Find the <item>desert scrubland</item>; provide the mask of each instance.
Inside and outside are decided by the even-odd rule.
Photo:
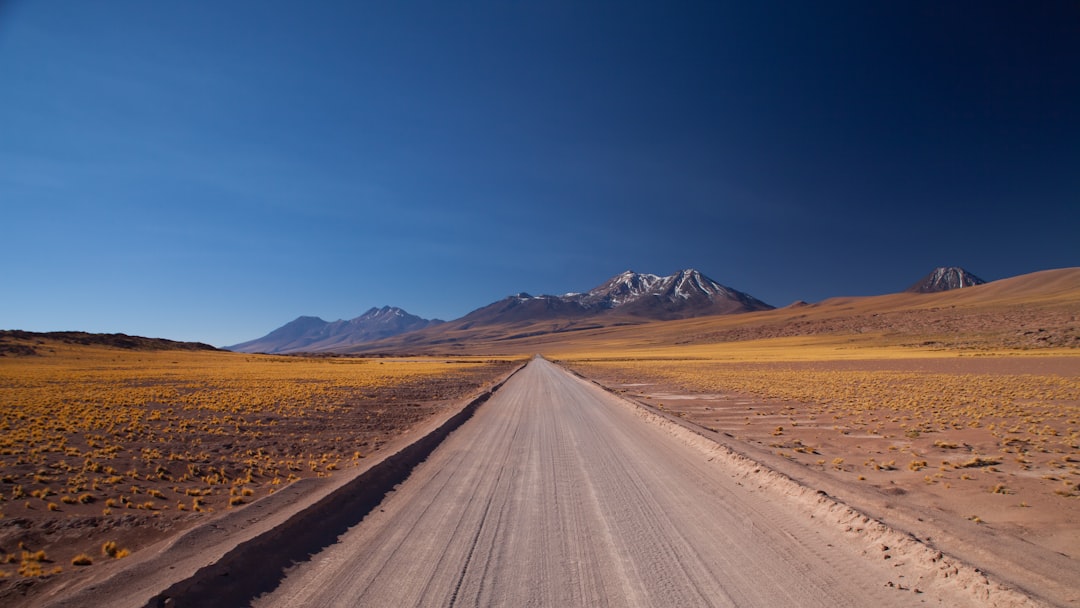
[[[282,606],[804,606],[1039,606],[963,564],[771,472],[539,358],[513,376],[466,424],[448,438],[375,511],[319,553],[284,571],[279,583],[251,595],[259,608]]]
[[[537,352],[665,417],[756,463],[744,477],[748,484],[778,472],[804,489],[819,492],[1035,598],[1065,606],[1080,600],[1076,577],[1080,537],[1080,268],[1041,272],[951,292],[844,298],[768,311],[664,321],[614,317],[609,326],[579,325],[564,319],[514,321],[474,329],[423,330],[406,339],[373,343],[371,353],[423,353],[427,356],[309,357],[246,355],[211,351],[140,349],[5,335],[0,350],[0,585],[11,595],[117,559],[222,512],[238,509],[298,479],[326,476],[358,464],[392,440],[508,373]],[[566,416],[574,415],[574,403],[559,403]],[[582,474],[593,475],[592,464],[584,458]]]
[[[1074,581],[1080,538],[1080,359],[1074,349],[974,350],[889,345],[886,336],[871,341],[833,335],[766,339],[738,343],[563,353],[558,361],[613,391],[685,421],[746,454],[813,487],[824,488],[843,501],[1035,593],[1050,591],[1055,601],[1073,601],[1080,592]]]
[[[467,396],[513,367],[512,360],[484,358],[311,358],[244,355],[216,351],[136,350],[36,338],[6,338],[0,365],[0,581],[8,593],[126,556],[143,546],[204,520],[217,511],[240,508],[300,478],[329,476],[361,462],[388,441],[455,400]]]
[[[870,298],[839,298],[812,305],[800,303],[770,312],[665,323],[635,328],[610,328],[546,344],[553,358],[610,389],[677,418],[812,487],[825,488],[848,503],[964,557],[1032,589],[1056,585],[1058,601],[1077,601],[1080,594],[1075,578],[1080,533],[1080,272],[1074,269],[1036,273],[968,289],[936,294],[900,294]]]
[[[974,524],[997,524],[1055,550],[1075,554],[1080,538],[1080,424],[1080,356],[1043,353],[1036,356],[965,356],[905,349],[873,349],[862,357],[819,340],[803,340],[798,344],[761,342],[742,356],[732,358],[733,348],[694,349],[692,358],[684,349],[655,351],[624,358],[591,357],[586,353],[563,359],[573,370],[710,430],[762,446],[787,459],[854,482],[875,486],[925,506],[962,514]]]

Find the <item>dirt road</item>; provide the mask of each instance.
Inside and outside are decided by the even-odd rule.
[[[299,606],[886,606],[975,604],[975,599],[941,586],[920,589],[903,557],[891,560],[888,547],[864,544],[790,504],[782,494],[750,483],[701,451],[644,420],[625,402],[539,358],[509,381],[469,422],[451,435],[383,504],[333,545],[291,571],[274,592],[255,601],[258,607]]]

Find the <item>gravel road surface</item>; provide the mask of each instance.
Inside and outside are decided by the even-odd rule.
[[[963,598],[915,592],[877,547],[861,546],[840,530],[812,518],[774,492],[756,486],[637,414],[631,405],[543,359],[534,359],[426,460],[376,510],[324,551],[292,569],[275,591],[254,601],[259,608],[294,606],[770,606],[868,606],[957,605]]]

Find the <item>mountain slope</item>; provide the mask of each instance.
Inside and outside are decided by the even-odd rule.
[[[935,293],[983,284],[987,282],[960,267],[938,267],[918,282],[911,286],[905,291],[913,293]]]
[[[414,349],[444,348],[459,349],[482,342],[499,342],[539,336],[557,335],[615,326],[637,325],[654,321],[769,310],[773,307],[749,295],[722,285],[690,268],[665,277],[627,271],[584,293],[568,293],[560,296],[519,293],[475,310],[456,320],[434,327],[351,348],[342,352],[408,351]]]
[[[749,295],[719,284],[696,270],[688,269],[664,277],[627,271],[612,278],[586,293],[569,293],[561,296],[517,294],[475,310],[455,322],[459,326],[473,326],[553,320],[574,320],[616,314],[622,316],[656,320],[773,309],[773,307]]]
[[[234,345],[223,347],[227,350],[251,353],[272,353],[283,352],[295,348],[300,348],[313,342],[328,323],[321,318],[308,316],[301,316],[296,319],[260,338]]]
[[[311,351],[322,351],[369,342],[441,324],[441,320],[430,320],[408,313],[400,308],[386,306],[382,308],[372,308],[359,317],[346,321],[340,320],[328,324],[324,333],[326,337],[309,345]]]
[[[260,338],[228,347],[231,351],[254,353],[318,352],[357,345],[428,327],[443,322],[438,320],[428,320],[408,313],[400,308],[386,306],[382,308],[372,308],[360,316],[350,320],[338,320],[330,323],[318,317],[302,316]]]
[[[198,351],[214,351],[218,349],[208,344],[196,342],[182,342],[160,338],[152,338],[116,333],[105,334],[74,331],[34,332],[19,330],[0,330],[0,357],[8,355],[25,356],[37,355],[47,341],[86,346],[103,346],[128,350],[151,351],[175,350]]]
[[[1080,350],[1080,267],[1037,272],[955,290],[926,294],[904,292],[877,296],[839,297],[816,303],[734,315],[711,315],[667,321],[656,321],[612,314],[568,320],[461,327],[454,322],[363,346],[355,352],[447,353],[452,352],[492,355],[540,353],[554,357],[584,353],[616,357],[668,346],[679,346],[688,357],[694,349],[748,343],[748,348],[758,348],[761,340],[776,339],[775,350],[782,353],[786,339],[798,342],[834,339],[836,353],[853,352],[858,345],[901,344],[917,349],[948,346],[975,349],[1016,348],[1068,348]]]
[[[773,307],[747,294],[722,285],[693,269],[687,269],[666,277],[656,277],[652,275],[638,275],[628,272],[589,292],[587,300],[597,299],[624,314],[653,319],[668,319],[769,310]],[[642,280],[638,277],[649,277]]]

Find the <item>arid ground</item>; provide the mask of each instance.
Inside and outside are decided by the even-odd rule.
[[[868,486],[910,509],[962,518],[965,525],[992,528],[1078,560],[1080,543],[1080,357],[959,357],[955,358],[725,363],[699,361],[596,361],[571,363],[571,368],[611,388],[702,427],[756,447],[846,483]]]
[[[286,571],[280,584],[254,601],[259,608],[282,606],[784,606],[1022,606],[1026,600],[981,580],[982,576],[899,534],[882,531],[808,488],[797,488],[686,433],[542,359],[536,359],[515,376],[458,431],[449,437],[376,511],[308,561]]]
[[[768,502],[798,495],[793,507],[775,518],[806,547],[830,554],[837,543],[804,533],[799,516],[850,522],[843,549],[905,567],[929,589],[968,567],[961,590],[1001,588],[1006,595],[966,595],[998,605],[1027,605],[1023,593],[1056,606],[1080,603],[1080,553],[1080,269],[1031,274],[955,292],[843,298],[767,312],[588,328],[504,327],[407,348],[427,356],[289,357],[241,355],[130,340],[37,337],[7,332],[0,342],[0,601],[30,605],[36,595],[100,568],[139,559],[139,549],[220,515],[239,511],[300,479],[333,476],[362,464],[389,444],[401,446],[418,430],[539,353],[655,413],[631,424],[614,400],[589,398],[545,366],[478,414],[460,430],[493,435],[483,449],[450,439],[430,458],[451,468],[416,468],[433,480],[476,475],[478,495],[451,500],[443,517],[467,527],[445,543],[442,555],[461,559],[437,576],[454,597],[466,580],[477,602],[496,597],[533,601],[555,591],[544,584],[523,595],[490,587],[470,569],[478,541],[516,528],[537,536],[506,540],[583,564],[570,574],[592,573],[566,599],[581,606],[601,597],[646,597],[658,590],[628,584],[634,572],[599,569],[570,547],[552,548],[580,525],[615,531],[625,521],[639,521],[615,536],[594,538],[593,551],[645,567],[667,562],[672,574],[716,590],[720,575],[691,558],[673,565],[640,545],[649,518],[616,517],[627,504],[673,512],[670,560],[699,551],[683,543],[700,517],[660,495],[694,493],[684,484],[674,486],[675,463],[658,477],[648,464],[667,450],[650,446],[648,459],[632,453],[641,441],[663,441],[637,423],[679,430],[682,444],[706,438],[708,459],[709,487],[750,510],[716,533],[742,522],[754,529],[763,507],[741,487],[772,493]],[[414,502],[388,497],[400,514],[371,513],[372,521],[391,522],[382,532],[355,521],[359,534],[394,534],[394,518],[416,509]],[[265,605],[281,605],[320,586],[300,572]],[[579,413],[553,396],[564,393],[603,414],[581,429],[565,427]],[[558,495],[538,497],[531,511],[516,500],[536,488],[507,488],[529,474]],[[636,500],[607,483],[605,471],[622,471],[643,492]],[[867,545],[866,525],[887,524],[892,540]],[[819,604],[859,595],[839,587],[820,589]],[[536,412],[515,409],[530,391],[549,405]],[[402,496],[438,496],[441,490],[416,482]],[[332,561],[356,548],[334,544],[316,549]],[[775,601],[735,582],[750,604]],[[931,596],[889,595],[888,604],[920,603]],[[544,427],[532,426],[547,407],[563,412]],[[533,566],[523,562],[503,570],[514,581]],[[469,458],[500,446],[515,457]],[[933,596],[946,603],[956,590],[953,579]],[[499,563],[494,544],[475,556]],[[544,505],[571,508],[550,521]],[[887,581],[912,592],[909,579]],[[893,550],[898,538],[908,548],[903,555]],[[356,583],[341,579],[332,588],[345,589]]]
[[[392,438],[509,371],[515,364],[511,359],[359,358],[310,358],[243,355],[212,351],[167,349],[143,343],[119,347],[70,339],[17,338],[8,334],[3,341],[5,356],[0,357],[0,594],[0,604],[33,593],[70,575],[137,552],[140,548],[192,526],[223,510],[238,509],[298,479],[329,476],[360,463]]]

